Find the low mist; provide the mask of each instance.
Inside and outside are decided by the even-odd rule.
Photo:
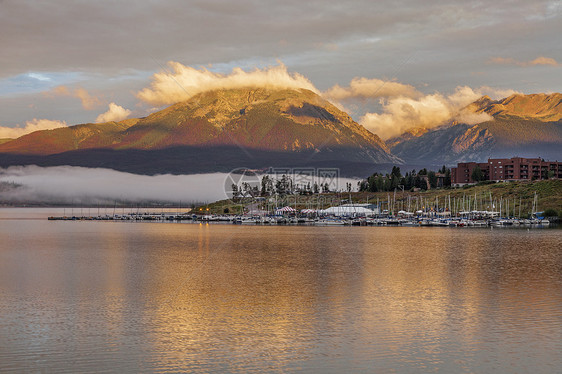
[[[66,166],[49,167],[29,166],[15,166],[4,169],[0,168],[0,202],[10,204],[99,204],[156,202],[157,203],[192,204],[210,202],[227,198],[231,190],[232,176],[227,173],[220,173],[181,175],[160,175],[150,176],[133,174],[109,169]],[[355,190],[357,186],[357,179],[339,178],[331,188],[346,189],[346,183],[351,183]]]
[[[132,174],[108,169],[61,166],[56,167],[18,166],[0,170],[0,181],[5,184],[4,191],[0,190],[0,197],[3,202],[14,203],[22,202],[47,203],[88,204],[122,202],[141,202],[145,201],[162,202],[180,202],[191,203],[212,201],[226,198],[223,185],[227,174],[223,173],[218,173],[195,175],[163,175],[149,176]]]

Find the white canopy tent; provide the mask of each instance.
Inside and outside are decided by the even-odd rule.
[[[305,214],[310,214],[318,212],[316,211],[318,210],[310,209],[302,209],[300,212],[300,213]]]
[[[339,206],[335,207],[331,207],[324,210],[320,210],[319,213],[328,215],[341,216],[351,216],[355,215],[364,216],[371,216],[376,214],[376,212],[370,209],[364,207],[356,206]]]

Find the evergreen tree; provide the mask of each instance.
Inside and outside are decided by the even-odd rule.
[[[476,182],[479,182],[483,180],[484,179],[484,175],[482,171],[478,165],[476,165],[471,174],[471,179]]]
[[[437,177],[435,172],[431,171],[429,171],[427,175],[428,175],[428,179],[430,186],[430,188],[436,188],[437,186]]]
[[[377,192],[384,191],[384,180],[382,176],[380,175],[378,175],[375,182],[375,191],[373,192]]]
[[[370,176],[369,179],[360,181],[359,183],[358,181],[358,188],[360,192],[367,191],[371,190],[370,189],[369,182]]]
[[[414,186],[415,188],[419,188],[423,190],[427,190],[427,186],[424,179],[421,178],[419,174],[417,174],[414,179]]]
[[[445,172],[444,183],[444,187],[450,187],[452,183],[451,178],[451,170],[447,168]]]
[[[389,189],[386,191],[392,191],[396,189],[399,183],[399,178],[397,175],[393,174],[392,173],[389,185]]]
[[[235,199],[239,196],[240,192],[237,185],[233,183],[232,186],[231,184],[233,198]]]
[[[271,178],[267,175],[266,175],[262,177],[261,182],[261,188],[260,195],[262,196],[266,196],[270,194],[269,184],[271,183]]]
[[[407,176],[405,182],[405,189],[410,190],[414,187],[415,187],[414,182],[414,173],[410,173],[412,174],[407,174]]]

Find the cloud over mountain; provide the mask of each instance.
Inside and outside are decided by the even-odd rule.
[[[332,87],[323,93],[323,96],[330,100],[362,99],[373,98],[382,98],[401,97],[416,98],[424,95],[411,85],[399,83],[399,82],[377,79],[371,79],[363,77],[356,77],[351,80],[349,86],[345,87],[336,84]]]
[[[316,92],[318,91],[308,79],[297,73],[289,73],[285,65],[272,66],[261,69],[256,68],[248,73],[240,68],[234,68],[230,74],[224,74],[212,72],[204,68],[196,69],[177,62],[170,61],[167,68],[153,75],[150,87],[142,89],[136,96],[141,100],[155,106],[168,105],[187,100],[197,94],[218,89],[232,89],[250,87],[288,89],[304,88]]]
[[[106,112],[101,114],[96,118],[96,122],[99,123],[114,121],[117,122],[125,119],[131,114],[131,110],[126,109],[113,102],[109,104],[109,108]]]
[[[26,134],[41,130],[49,130],[67,126],[66,122],[57,120],[39,119],[34,118],[31,121],[27,121],[25,127],[0,127],[0,138],[17,138]]]
[[[476,124],[492,119],[487,113],[473,113],[463,108],[487,93],[495,98],[499,94],[503,95],[515,92],[510,90],[502,90],[498,91],[489,87],[482,87],[475,90],[467,86],[458,86],[453,94],[447,95],[436,93],[430,94],[415,98],[404,96],[393,97],[382,101],[382,113],[367,113],[361,117],[360,122],[364,127],[378,135],[384,140],[400,135],[412,128],[421,127],[428,129],[437,127],[452,119],[468,124]]]

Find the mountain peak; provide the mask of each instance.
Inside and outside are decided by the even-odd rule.
[[[518,117],[526,119],[536,119],[542,121],[558,121],[562,119],[562,93],[552,93],[550,94],[540,93],[527,95],[519,94],[514,94],[506,98],[500,100],[494,101],[487,99],[482,98],[473,103],[475,112],[485,112],[495,117],[500,116],[507,116]]]
[[[399,158],[393,156],[381,139],[352,120],[350,116],[310,90],[302,89],[236,88],[204,92],[143,118],[127,120],[122,123],[88,124],[53,130],[48,133],[40,131],[0,145],[0,153],[50,155],[70,151],[105,149],[120,151],[139,150],[148,151],[187,147],[196,147],[211,150],[220,147],[236,147],[245,151],[294,153],[293,158],[301,154],[308,154],[307,159],[379,163],[402,162]],[[224,158],[229,155],[213,154],[212,159]],[[103,129],[112,129],[107,134]]]
[[[209,91],[198,94],[186,101],[178,103],[146,117],[128,129],[119,147],[149,149],[180,145],[222,145],[235,144],[243,147],[276,150],[291,150],[295,151],[310,150],[320,151],[338,147],[358,147],[362,149],[377,148],[394,161],[387,147],[379,138],[352,120],[350,116],[313,92],[305,89],[241,88]]]
[[[273,88],[264,88],[249,87],[245,88],[226,89],[202,92],[189,100],[170,107],[172,109],[187,110],[189,114],[196,118],[202,118],[212,123],[216,128],[223,128],[229,121],[247,115],[262,104],[267,103],[273,104],[275,108],[288,115],[292,108],[302,108],[305,102],[309,108],[316,107],[323,107],[329,104],[328,102],[313,92],[307,89]]]
[[[406,133],[389,144],[394,154],[409,162],[424,160],[429,163],[434,163],[481,160],[490,157],[509,157],[515,154],[531,157],[539,156],[555,159],[561,159],[562,139],[562,94],[533,94],[529,95],[515,94],[503,99],[494,101],[485,95],[464,109],[479,113],[486,113],[494,117],[494,120],[482,122],[475,125],[462,124],[434,129],[416,136],[412,133]]]

